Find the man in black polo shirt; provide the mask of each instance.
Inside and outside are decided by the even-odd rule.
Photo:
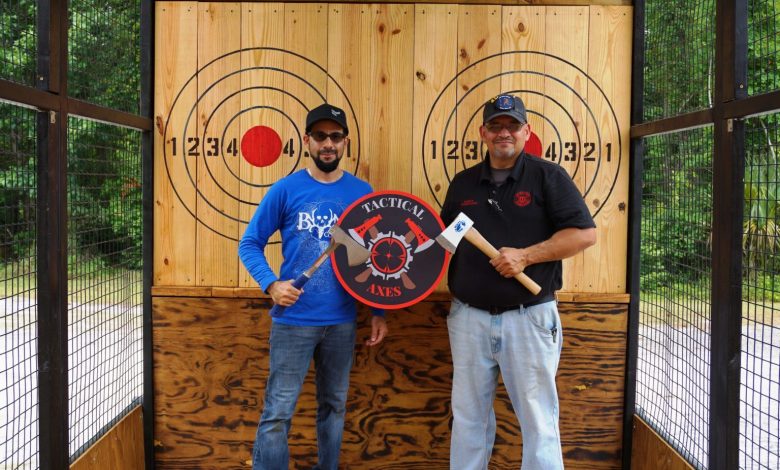
[[[480,135],[489,152],[484,161],[457,174],[449,187],[441,215],[445,224],[450,224],[461,211],[475,222],[474,227],[501,252],[496,258],[488,260],[482,252],[465,241],[460,244],[449,266],[449,287],[454,299],[447,319],[454,367],[452,398],[453,420],[450,466],[453,470],[487,469],[495,436],[496,425],[493,405],[499,370],[519,421],[523,437],[523,470],[549,470],[564,469],[558,426],[558,401],[555,378],[561,350],[562,332],[554,294],[562,285],[562,259],[572,256],[596,242],[595,225],[580,193],[564,169],[556,164],[525,154],[523,149],[531,134],[523,102],[513,95],[500,95],[485,104]],[[534,295],[513,278],[523,271],[542,287],[541,293]]]

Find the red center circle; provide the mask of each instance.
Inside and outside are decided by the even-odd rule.
[[[245,160],[252,165],[258,167],[265,167],[274,164],[281,154],[282,144],[281,139],[276,131],[266,126],[254,126],[245,133],[241,140],[241,152]]]
[[[531,155],[538,157],[542,157],[542,144],[538,136],[532,131],[530,137],[526,143],[524,148],[525,152]]]

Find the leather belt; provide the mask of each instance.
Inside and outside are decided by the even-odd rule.
[[[491,315],[499,315],[507,311],[520,309],[520,307],[527,308],[537,305],[555,300],[554,294],[547,294],[547,295],[529,302],[521,304],[506,306],[482,306],[470,304],[469,305],[474,308],[486,311]]]

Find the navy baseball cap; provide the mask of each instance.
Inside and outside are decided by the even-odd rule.
[[[325,103],[313,109],[307,114],[305,131],[308,134],[315,123],[324,120],[329,120],[333,121],[342,127],[345,135],[349,133],[348,129],[346,115],[343,110],[335,106]]]
[[[506,94],[501,94],[490,100],[485,103],[483,111],[483,124],[499,116],[509,116],[522,123],[527,123],[526,110],[523,101],[517,96]]]

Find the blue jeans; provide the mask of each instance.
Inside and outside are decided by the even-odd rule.
[[[453,425],[451,439],[450,466],[451,470],[483,470],[488,468],[495,437],[496,422],[493,404],[500,372],[521,428],[523,444],[522,470],[563,470],[563,465],[558,423],[559,408],[555,379],[561,351],[562,335],[559,315],[554,301],[493,315],[454,299],[447,320],[454,368],[452,394]]]
[[[316,327],[286,325],[274,322],[271,329],[270,342],[270,370],[266,387],[264,407],[256,435],[253,453],[253,470],[287,470],[289,461],[288,434],[298,398],[312,359],[315,363],[317,408],[316,423],[318,447],[318,470],[337,470],[343,431],[350,371],[352,366],[356,331],[355,323]]]

